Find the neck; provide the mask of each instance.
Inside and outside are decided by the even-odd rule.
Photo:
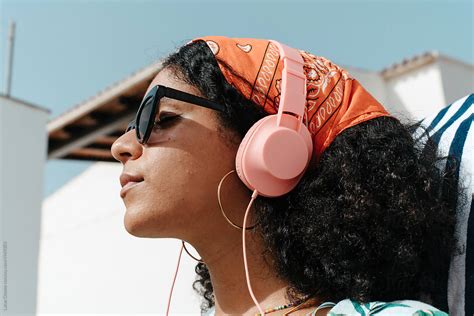
[[[251,297],[247,285],[242,250],[241,231],[233,228],[221,240],[203,241],[193,244],[205,262],[209,271],[213,287],[216,309],[216,315],[232,314],[253,315],[259,311]],[[246,235],[246,249],[249,274],[252,290],[262,309],[265,309],[289,303],[285,296],[286,283],[276,275],[273,268],[266,262],[262,255],[262,241],[256,238],[253,231],[247,230]]]

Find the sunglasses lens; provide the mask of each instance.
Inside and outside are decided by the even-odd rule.
[[[137,126],[137,134],[139,141],[143,141],[144,138],[147,131],[148,125],[151,118],[153,108],[152,105],[153,101],[153,97],[151,96],[144,101],[145,102],[136,120]]]

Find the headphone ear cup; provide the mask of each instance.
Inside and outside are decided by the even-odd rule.
[[[297,184],[308,167],[311,157],[313,148],[311,135],[305,125],[300,124],[299,132],[286,127],[281,127],[277,125],[278,114],[273,114],[263,118],[253,125],[251,129],[247,132],[239,147],[236,157],[236,167],[237,173],[246,186],[253,191],[256,189],[260,195],[272,197],[280,196],[292,190]],[[297,124],[296,118],[292,115],[282,114],[282,120],[288,120],[285,125]]]

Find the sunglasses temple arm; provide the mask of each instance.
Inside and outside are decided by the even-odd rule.
[[[193,95],[180,91],[168,87],[164,87],[165,91],[164,96],[168,97],[182,101],[199,105],[216,110],[218,110],[222,111],[225,109],[222,105],[203,98]]]

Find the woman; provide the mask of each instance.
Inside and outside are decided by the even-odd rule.
[[[443,179],[435,165],[439,159],[433,151],[420,151],[411,135],[410,129],[391,116],[347,72],[323,58],[301,51],[307,83],[306,109],[303,121],[311,133],[314,151],[309,164],[298,184],[289,193],[276,197],[257,196],[244,225],[243,218],[252,191],[235,174],[236,154],[243,137],[253,124],[263,117],[277,112],[281,90],[281,66],[278,54],[268,40],[208,36],[195,39],[166,58],[160,71],[149,85],[136,119],[112,147],[112,155],[124,165],[121,194],[127,209],[123,223],[130,234],[142,237],[178,238],[193,245],[202,258],[195,268],[198,278],[192,285],[203,297],[202,311],[217,315],[234,314],[253,315],[263,309],[274,315],[329,315],[371,312],[412,315],[420,310],[446,316],[446,286],[450,255],[454,245],[454,210],[437,191]],[[339,102],[328,116],[323,117],[320,108],[334,96]],[[243,228],[245,226],[248,275],[243,267],[244,255],[241,250]],[[152,108],[150,94],[159,100],[155,115],[148,120]],[[350,124],[344,118],[352,112]],[[193,98],[183,93],[203,98]],[[176,90],[157,87],[165,86]]]

